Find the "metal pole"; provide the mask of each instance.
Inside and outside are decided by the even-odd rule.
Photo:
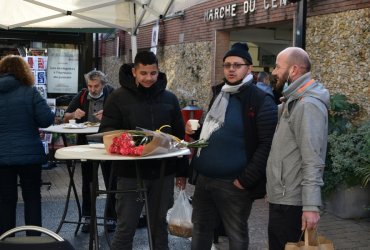
[[[130,17],[132,26],[131,31],[131,42],[132,62],[134,62],[135,57],[137,53],[137,32],[136,34],[137,30],[135,29],[136,25],[136,18],[135,7],[135,3],[131,3],[130,8]]]
[[[296,47],[300,47],[305,50],[306,28],[307,6],[307,0],[301,0],[298,2],[297,9],[296,23],[295,34],[295,45]]]
[[[98,70],[99,68],[99,33],[95,33],[95,69]]]
[[[131,35],[131,41],[132,57],[132,62],[134,62],[135,57],[137,53],[137,36],[132,34]]]

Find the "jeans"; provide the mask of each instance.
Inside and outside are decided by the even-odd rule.
[[[286,242],[298,242],[302,235],[301,226],[302,206],[296,206],[275,204],[269,203],[269,219],[268,226],[269,248],[271,250],[284,250]]]
[[[193,198],[193,212],[192,216],[193,228],[192,243],[191,250],[204,250],[211,249],[214,231],[214,229],[218,226],[220,218],[224,225],[226,233],[229,238],[229,249],[236,250],[248,249],[249,240],[248,233],[248,220],[253,202],[248,191],[239,189],[235,187],[232,180],[227,180],[211,178],[199,174]]]
[[[88,161],[84,162],[81,162],[82,186],[82,215],[87,217],[91,215],[91,194],[90,185],[92,181],[93,171],[93,166],[92,161]],[[116,219],[116,215],[114,207],[115,207],[115,198],[113,194],[108,194],[106,202],[108,203],[107,206],[106,217],[110,219]],[[110,174],[112,170],[110,161],[105,161],[101,163],[102,172],[106,188],[108,189],[109,183]],[[113,175],[111,186],[110,190],[116,190],[117,181],[116,177]]]
[[[41,165],[25,165],[23,166],[0,166],[0,235],[9,230],[16,227],[16,210],[18,197],[17,182],[17,178],[19,177],[22,190],[22,195],[24,202],[24,210],[25,224],[28,225],[42,226],[41,211],[41,192],[40,188],[41,182]],[[26,236],[38,236],[42,233],[37,232],[27,231]]]
[[[159,250],[168,250],[168,235],[166,218],[168,209],[172,207],[174,200],[173,196],[174,192],[174,175],[164,176],[163,190],[159,190],[160,183],[159,179],[149,180],[144,180],[144,183],[148,191],[148,199],[149,215],[152,223],[155,215],[157,218],[157,224],[151,224],[152,231],[156,226],[156,234],[153,238],[154,244],[154,249]],[[112,250],[131,250],[133,241],[139,218],[145,202],[139,200],[138,192],[130,192],[128,193],[116,193],[117,226],[112,242],[111,247]],[[117,190],[132,190],[137,188],[137,178],[130,178],[118,177],[117,186]],[[160,209],[159,214],[154,214],[154,209],[158,203],[158,194],[161,194]]]

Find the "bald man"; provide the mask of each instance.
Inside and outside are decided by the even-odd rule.
[[[276,80],[277,88],[284,86],[283,96],[285,100],[279,107],[279,122],[275,132],[267,165],[267,193],[269,204],[269,221],[268,230],[270,250],[283,250],[286,242],[296,242],[300,237],[304,229],[315,229],[320,218],[319,211],[321,204],[321,186],[323,186],[323,175],[327,145],[328,123],[329,92],[317,81],[311,77],[311,63],[308,55],[303,49],[295,47],[289,47],[279,53],[276,60],[276,65],[272,73]]]

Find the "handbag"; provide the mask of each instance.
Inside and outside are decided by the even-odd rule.
[[[285,248],[285,250],[334,250],[334,246],[332,241],[323,236],[319,235],[318,235],[316,230],[305,230],[304,233],[304,241],[299,241],[295,243],[290,242],[286,243]]]

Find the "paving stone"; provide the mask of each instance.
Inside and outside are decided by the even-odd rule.
[[[353,220],[347,219],[342,219],[324,211],[321,216],[318,232],[333,241],[336,250],[370,250],[370,218]],[[57,167],[43,171],[42,176],[43,181],[50,181],[52,184],[49,191],[44,185],[42,188],[43,212],[43,226],[54,231],[56,230],[61,217],[69,183],[68,172],[65,164],[57,164]],[[262,199],[254,202],[249,221],[249,233],[250,243],[249,250],[268,250],[268,245],[267,227],[268,219],[268,204]],[[74,237],[75,225],[65,224],[62,228],[60,235],[71,242],[78,250],[88,249],[88,242],[89,238],[88,234],[79,233]],[[177,237],[169,235],[169,245],[171,250],[190,250],[191,240]],[[146,229],[137,229],[135,236],[133,250],[148,250]],[[79,197],[81,201],[81,187],[82,183],[80,166],[78,162],[76,169],[74,180]],[[220,244],[214,244],[212,250],[228,250],[228,241],[227,237],[220,237]],[[18,204],[17,217],[18,226],[23,224],[23,206],[21,198],[21,191],[19,191],[20,204]],[[101,227],[99,231],[101,250],[108,250],[109,248]],[[100,196],[97,202],[97,207],[98,215],[103,213],[105,201],[105,196]],[[71,202],[68,215],[70,219],[76,219],[76,212],[77,210],[75,202]],[[190,197],[194,191],[194,186],[188,184],[186,191]],[[99,174],[99,187],[103,188],[104,184],[101,172]],[[113,234],[108,235],[111,238]]]

